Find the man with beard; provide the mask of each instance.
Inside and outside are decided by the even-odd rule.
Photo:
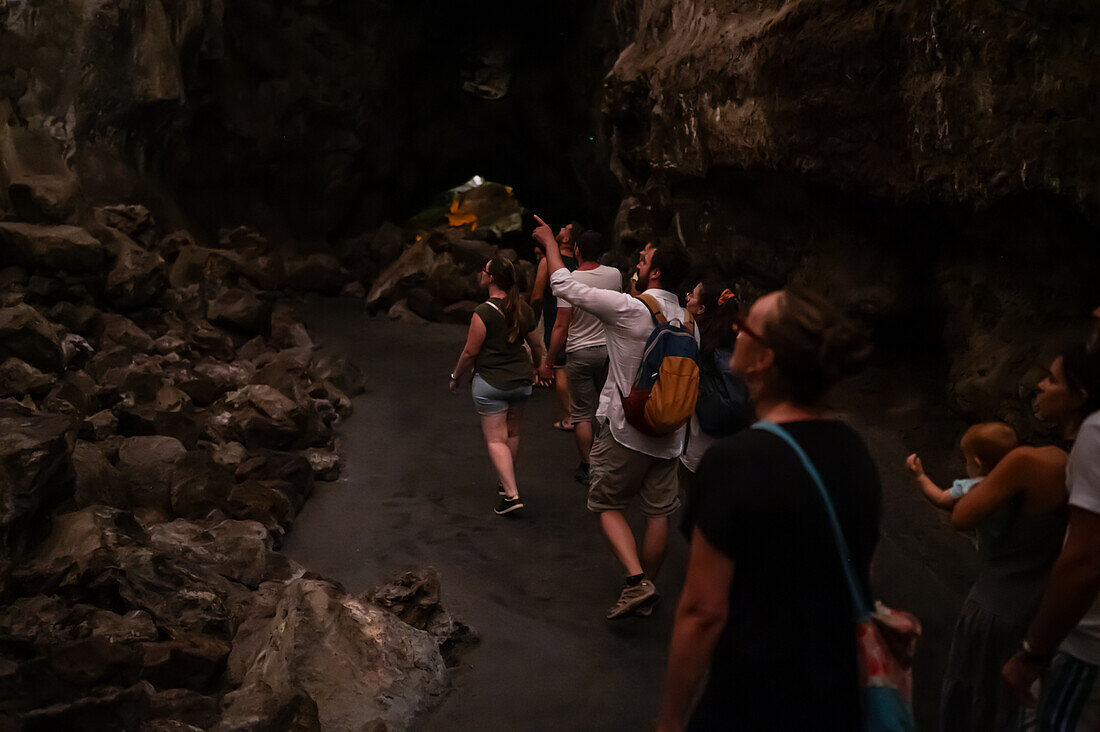
[[[645,435],[626,422],[621,396],[629,393],[648,338],[655,325],[647,305],[629,294],[588,286],[574,279],[562,260],[551,229],[538,216],[534,239],[544,247],[553,293],[574,308],[590,313],[603,323],[610,369],[595,412],[600,428],[591,450],[588,508],[599,516],[600,527],[627,576],[617,602],[605,614],[609,620],[635,615],[649,615],[659,596],[653,583],[666,554],[671,514],[679,507],[677,465],[684,441],[684,427],[660,437]],[[685,314],[675,293],[688,272],[689,262],[686,252],[679,246],[648,243],[639,256],[636,290],[655,299],[667,321],[684,320]],[[630,526],[622,513],[639,497],[646,522],[640,551]]]

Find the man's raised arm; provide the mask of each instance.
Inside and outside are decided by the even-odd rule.
[[[576,281],[565,266],[551,228],[539,217],[535,216],[538,225],[533,234],[536,243],[545,248],[545,255],[553,294],[567,301],[572,306],[589,312],[605,323],[615,323],[625,314],[633,312],[638,303],[632,296],[600,288],[594,288]]]

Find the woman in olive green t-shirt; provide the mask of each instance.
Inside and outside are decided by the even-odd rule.
[[[478,307],[472,317],[465,346],[450,377],[450,389],[455,394],[463,377],[472,370],[474,374],[471,384],[474,402],[479,415],[490,458],[499,478],[501,500],[494,513],[504,515],[523,507],[518,491],[514,465],[519,442],[519,432],[524,402],[531,395],[534,372],[531,356],[523,345],[525,340],[535,356],[534,363],[540,363],[542,346],[534,330],[537,323],[533,311],[521,298],[517,284],[517,273],[513,262],[498,256],[488,262],[481,274],[479,283],[489,291],[489,300]]]

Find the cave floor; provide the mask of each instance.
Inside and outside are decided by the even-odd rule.
[[[463,656],[452,677],[453,691],[417,724],[423,730],[651,729],[657,710],[670,627],[683,575],[687,544],[675,533],[658,587],[664,598],[651,618],[607,623],[602,615],[616,597],[621,576],[584,505],[585,490],[570,478],[577,461],[571,435],[550,428],[553,417],[550,390],[537,389],[529,403],[521,441],[517,476],[526,507],[516,519],[495,516],[496,486],[466,385],[457,397],[447,391],[447,377],[464,340],[465,328],[446,325],[408,325],[364,314],[361,300],[316,300],[306,304],[306,321],[319,340],[343,352],[364,370],[368,392],[355,399],[355,415],[339,430],[340,450],[347,464],[338,482],[320,483],[287,536],[284,552],[311,570],[339,581],[354,595],[411,568],[430,564],[441,571],[443,603],[481,632],[481,643]],[[838,408],[850,412],[876,456],[884,481],[883,535],[874,567],[877,594],[889,605],[914,612],[924,625],[916,667],[916,710],[920,728],[934,728],[939,685],[955,615],[976,568],[974,551],[915,491],[901,467],[909,446],[919,447],[928,469],[944,479],[957,477],[952,446],[959,426],[942,410],[926,407],[937,401],[931,379],[892,370],[867,373],[835,397]]]

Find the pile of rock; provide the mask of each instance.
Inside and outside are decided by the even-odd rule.
[[[425,320],[466,324],[485,294],[478,281],[479,274],[489,260],[499,255],[515,263],[524,281],[520,285],[523,290],[533,281],[534,264],[520,259],[516,251],[502,246],[508,235],[518,235],[523,210],[508,187],[490,182],[479,182],[448,191],[451,201],[449,205],[429,210],[412,220],[405,231],[387,223],[372,235],[344,243],[343,250],[346,264],[359,274],[363,281],[372,283],[366,298],[368,307],[374,310],[387,310],[392,318],[416,322]]]
[[[217,247],[200,247],[186,231],[160,235],[148,211],[136,205],[97,209],[94,226],[0,222],[0,680],[0,714],[27,729],[103,727],[137,729],[403,728],[447,686],[441,639],[304,571],[275,551],[317,480],[335,480],[341,470],[332,425],[352,412],[351,397],[364,389],[357,368],[315,345],[283,288],[339,294],[353,278],[332,256],[280,257],[255,230],[225,230]]]

